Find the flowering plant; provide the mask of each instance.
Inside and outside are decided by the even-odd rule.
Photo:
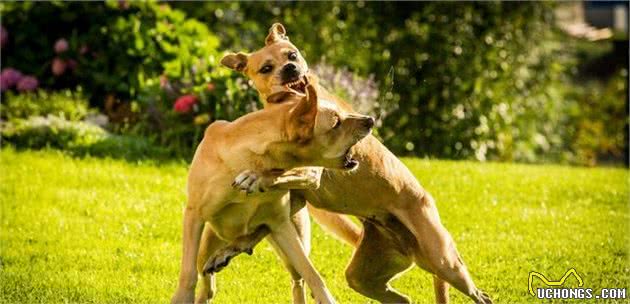
[[[5,91],[14,88],[21,92],[33,91],[38,88],[39,83],[37,79],[33,76],[29,75],[24,75],[19,71],[11,67],[3,69],[0,73],[0,91],[4,92]]]
[[[175,101],[175,103],[173,109],[176,112],[184,114],[186,113],[190,113],[196,105],[197,103],[197,99],[195,96],[191,95],[185,95],[180,97]]]

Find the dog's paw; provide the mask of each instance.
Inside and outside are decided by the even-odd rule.
[[[253,171],[249,170],[245,170],[238,175],[234,180],[231,186],[249,194],[255,192],[263,192],[268,191],[269,183],[264,176],[260,175]]]
[[[225,268],[229,263],[231,259],[237,256],[242,253],[246,253],[249,255],[253,255],[253,249],[248,247],[246,248],[241,248],[237,246],[229,246],[219,250],[212,256],[208,260],[204,266],[203,271],[204,275],[218,272]]]
[[[478,298],[477,303],[482,304],[493,304],[493,302],[489,296],[489,295],[484,292],[483,293],[480,289],[478,292]]]

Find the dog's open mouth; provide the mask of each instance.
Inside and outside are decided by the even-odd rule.
[[[357,168],[359,164],[359,162],[355,159],[354,159],[350,150],[350,148],[345,154],[344,156],[343,167],[346,170],[353,170]]]
[[[296,77],[295,79],[284,83],[283,84],[288,91],[292,90],[298,92],[302,94],[305,94],[306,86],[307,85],[304,79],[304,77]]]

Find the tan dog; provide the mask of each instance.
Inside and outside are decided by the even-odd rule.
[[[436,303],[448,303],[448,283],[478,303],[492,303],[489,297],[476,287],[457,251],[451,236],[441,223],[434,200],[428,192],[423,189],[408,169],[385,147],[374,136],[369,136],[353,148],[361,166],[351,174],[326,170],[321,177],[321,186],[316,190],[301,190],[291,191],[291,199],[306,198],[310,204],[330,211],[354,215],[360,218],[364,227],[360,240],[345,273],[349,286],[363,295],[382,302],[395,303],[405,303],[411,300],[388,285],[390,280],[415,264],[433,274]],[[251,78],[263,99],[278,90],[303,90],[304,84],[300,82],[300,76],[307,73],[308,68],[298,49],[288,40],[284,26],[275,23],[271,28],[264,48],[248,55],[243,53],[226,55],[221,62],[226,66],[241,72]],[[319,98],[330,102],[339,110],[351,112],[349,105],[318,87]],[[209,249],[216,240],[209,233],[205,241]],[[213,280],[211,276],[203,279],[207,284]]]
[[[318,107],[317,95],[313,86],[306,87],[306,96],[302,97],[295,93],[281,92],[270,98],[280,104],[244,116],[232,122],[218,121],[211,124],[206,130],[202,141],[197,148],[188,176],[188,202],[184,214],[183,255],[178,289],[172,299],[172,303],[191,303],[194,298],[194,291],[197,279],[196,261],[204,222],[214,233],[218,242],[238,242],[240,237],[248,235],[268,235],[279,255],[304,279],[319,303],[334,303],[333,298],[319,275],[310,262],[299,241],[298,235],[290,220],[291,206],[289,199],[289,189],[317,189],[318,179],[306,178],[296,181],[291,174],[283,174],[293,168],[301,166],[320,166],[334,169],[351,170],[359,165],[350,155],[350,148],[370,133],[374,120],[370,117],[362,115],[346,115],[327,107]],[[208,270],[212,272],[227,264],[227,260],[215,260]]]

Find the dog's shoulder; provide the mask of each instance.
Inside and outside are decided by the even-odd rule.
[[[232,123],[227,121],[221,120],[217,120],[210,124],[206,129],[201,143],[199,144],[206,146],[214,146],[221,145],[224,141],[227,136],[230,132],[230,127]]]
[[[204,133],[204,137],[215,136],[219,134],[224,132],[226,128],[230,123],[230,122],[223,120],[219,120],[212,122],[206,129]]]

